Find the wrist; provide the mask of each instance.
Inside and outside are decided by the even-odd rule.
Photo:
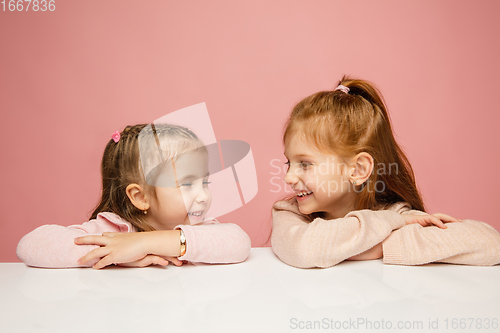
[[[179,238],[180,244],[180,256],[181,256],[185,255],[186,251],[186,239],[184,233],[182,229],[180,229],[180,240]]]
[[[147,247],[148,254],[152,254],[164,257],[177,257],[181,255],[180,242],[180,237],[181,233],[180,230],[164,230],[160,231],[144,232],[154,234],[153,239],[148,239],[146,243]]]
[[[169,235],[168,240],[166,243],[169,249],[168,250],[169,253],[168,256],[177,257],[181,256],[180,241],[181,234],[181,230],[169,230]]]

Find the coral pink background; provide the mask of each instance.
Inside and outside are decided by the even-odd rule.
[[[205,101],[218,139],[236,139],[250,142],[257,166],[259,191],[255,199],[237,211],[224,216],[220,220],[239,224],[251,236],[253,246],[263,246],[269,237],[271,204],[285,193],[275,193],[281,186],[276,177],[275,158],[283,161],[281,139],[283,125],[293,105],[302,98],[319,90],[332,89],[344,73],[374,81],[382,91],[388,104],[397,138],[408,154],[429,210],[485,221],[500,229],[497,210],[500,179],[497,168],[500,163],[500,86],[499,1],[420,1],[335,1],[271,0],[235,1],[102,1],[56,1],[55,12],[0,12],[0,72],[1,172],[0,261],[17,261],[15,247],[22,235],[40,225],[50,223],[68,225],[86,221],[99,196],[100,188],[99,164],[103,149],[112,132],[130,124],[149,122],[175,110]]]

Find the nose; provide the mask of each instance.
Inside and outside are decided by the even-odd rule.
[[[294,185],[298,183],[299,179],[297,175],[295,174],[294,169],[290,166],[285,176],[284,181],[289,185],[293,187]]]
[[[196,201],[197,203],[201,203],[205,202],[209,199],[211,195],[210,191],[207,186],[202,186],[200,190],[198,192],[196,197]]]

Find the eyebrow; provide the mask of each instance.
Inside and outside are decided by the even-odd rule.
[[[299,158],[301,157],[314,158],[314,156],[307,154],[296,154],[298,155],[293,155],[293,157],[297,157]],[[286,154],[284,152],[285,157],[287,157],[288,158]]]

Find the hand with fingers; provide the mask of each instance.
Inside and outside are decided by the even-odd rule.
[[[96,235],[91,235],[77,238],[73,241],[78,245],[98,245],[99,247],[91,251],[77,261],[80,266],[92,261],[99,260],[92,268],[99,269],[112,264],[130,267],[143,267],[151,265],[157,265],[166,266],[170,262],[177,266],[181,266],[182,262],[174,256],[163,256],[153,252],[151,246],[154,242],[154,238],[159,238],[151,232],[136,232],[132,233],[103,233],[102,236]]]
[[[402,214],[401,216],[405,219],[406,225],[413,224],[417,223],[425,227],[430,226],[436,226],[442,229],[446,229],[447,227],[444,223],[460,222],[463,220],[456,219],[446,214],[438,213],[434,213],[436,214],[420,215]]]

